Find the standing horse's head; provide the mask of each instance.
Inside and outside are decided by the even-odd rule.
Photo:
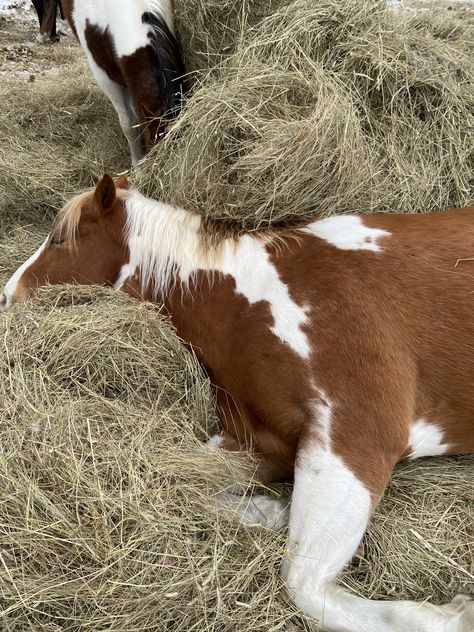
[[[126,217],[124,205],[128,194],[126,177],[121,176],[115,181],[106,173],[95,189],[78,195],[70,200],[58,217],[50,233],[36,252],[14,273],[5,286],[0,298],[0,308],[5,309],[29,296],[34,289],[47,284],[73,283],[113,285],[119,276],[122,266],[128,262],[127,248],[123,240],[123,230]]]

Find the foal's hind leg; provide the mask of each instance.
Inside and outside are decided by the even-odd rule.
[[[315,419],[315,428],[308,431],[302,438],[296,461],[294,491],[291,506],[287,558],[282,568],[282,574],[292,598],[300,609],[330,632],[470,632],[470,619],[474,602],[453,601],[450,605],[440,607],[425,603],[372,601],[355,596],[336,583],[337,576],[350,561],[366,529],[372,510],[390,477],[391,470],[397,460],[396,452],[403,449],[403,445],[377,445],[377,436],[360,436],[362,426],[356,423],[348,425],[346,438],[352,436],[354,452],[342,459],[338,444],[341,435],[331,436],[331,407],[327,406],[324,426]],[[379,419],[380,424],[397,423],[397,419]],[[346,415],[349,420],[352,412],[338,410],[337,415]],[[343,427],[339,418],[338,431]]]
[[[230,490],[219,494],[214,500],[215,506],[227,509],[235,513],[242,522],[250,526],[262,526],[276,530],[280,530],[288,524],[289,514],[288,502],[283,500],[264,495],[256,494],[249,496],[244,496],[245,490],[238,484]],[[212,449],[226,450],[233,452],[239,452],[241,447],[236,438],[226,431],[222,432],[211,437],[207,442],[207,446]],[[263,461],[256,473],[256,478],[263,482],[268,471],[268,466]],[[260,471],[263,476],[259,476]]]

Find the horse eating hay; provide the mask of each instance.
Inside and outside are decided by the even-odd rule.
[[[160,303],[170,315],[179,335],[195,348],[216,389],[223,430],[210,444],[233,451],[249,447],[261,458],[260,478],[266,482],[294,476],[294,490],[289,519],[288,552],[281,571],[295,603],[330,631],[355,632],[471,632],[474,624],[474,601],[462,595],[443,607],[426,603],[369,601],[351,594],[334,582],[356,550],[372,512],[389,480],[395,463],[405,458],[474,452],[473,399],[474,362],[471,351],[474,340],[472,277],[474,262],[468,258],[474,249],[473,208],[423,215],[342,216],[312,221],[303,226],[219,239],[198,215],[151,200],[128,188],[126,179],[104,176],[94,192],[86,192],[72,199],[39,250],[8,280],[0,300],[4,309],[28,296],[36,286],[72,282],[110,284],[132,295]],[[255,508],[268,522],[284,524],[287,516],[279,501],[255,496],[252,508],[241,512],[244,520],[255,521]],[[227,494],[222,503],[237,507],[238,498]]]
[[[183,78],[184,68],[179,49],[174,33],[173,16],[170,0],[143,0],[131,2],[76,0],[62,0],[62,7],[70,25],[82,45],[95,78],[116,109],[122,129],[130,146],[132,163],[136,163],[142,156],[163,134],[169,121],[179,109],[185,84]]]

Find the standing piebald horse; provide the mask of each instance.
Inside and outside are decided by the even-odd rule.
[[[174,32],[174,24],[171,0],[60,0],[63,10],[72,29],[78,38],[86,54],[91,69],[98,84],[111,101],[118,114],[121,127],[129,143],[133,165],[148,151],[164,132],[167,125],[179,110],[185,86],[183,78],[184,67]]]
[[[216,388],[223,432],[209,443],[229,451],[250,448],[261,458],[260,477],[264,482],[295,477],[290,511],[287,556],[281,571],[291,596],[302,611],[333,632],[472,632],[474,628],[474,601],[463,595],[444,606],[404,601],[371,601],[356,596],[335,583],[338,575],[354,554],[396,463],[405,458],[474,452],[474,260],[474,208],[419,215],[339,216],[311,221],[298,228],[266,230],[223,239],[196,214],[147,198],[128,188],[125,177],[115,182],[106,174],[95,190],[72,198],[39,249],[9,280],[0,299],[3,309],[23,299],[39,285],[72,282],[109,285],[161,304],[170,315],[180,337],[194,347]],[[288,518],[278,500],[256,496],[254,504],[274,525]],[[223,504],[233,506],[230,496]]]

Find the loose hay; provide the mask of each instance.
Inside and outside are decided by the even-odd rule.
[[[214,411],[208,384],[194,357],[184,349],[167,321],[151,305],[137,302],[119,293],[97,288],[43,289],[33,302],[22,305],[0,318],[0,402],[0,614],[3,630],[151,630],[181,632],[303,631],[312,629],[288,602],[277,573],[284,546],[284,534],[238,525],[238,521],[213,508],[209,499],[237,478],[244,484],[251,481],[252,462],[207,451],[200,442],[214,424]],[[342,581],[360,594],[375,597],[405,597],[445,601],[470,582],[473,550],[472,513],[473,488],[472,459],[459,458],[412,463],[399,468],[385,500],[373,519],[366,541],[367,561],[346,573]],[[275,493],[289,493],[282,485]]]
[[[66,200],[80,188],[93,185],[105,170],[116,172],[127,168],[129,161],[128,147],[118,124],[117,116],[111,105],[92,79],[82,52],[77,62],[67,65],[56,72],[36,77],[34,83],[0,76],[0,99],[2,106],[0,113],[0,229],[13,221],[36,221],[58,210]]]
[[[472,199],[474,105],[472,52],[473,29],[456,18],[440,20],[389,10],[381,0],[294,0],[246,31],[235,44],[236,52],[200,82],[168,137],[143,161],[133,181],[145,193],[197,211],[207,217],[232,222],[247,229],[313,215],[375,210],[421,212],[468,204]]]
[[[199,75],[206,71],[215,67],[234,52],[239,40],[244,37],[247,30],[288,2],[288,0],[174,0],[173,5],[175,17],[175,25],[182,48],[186,68],[189,73]]]

